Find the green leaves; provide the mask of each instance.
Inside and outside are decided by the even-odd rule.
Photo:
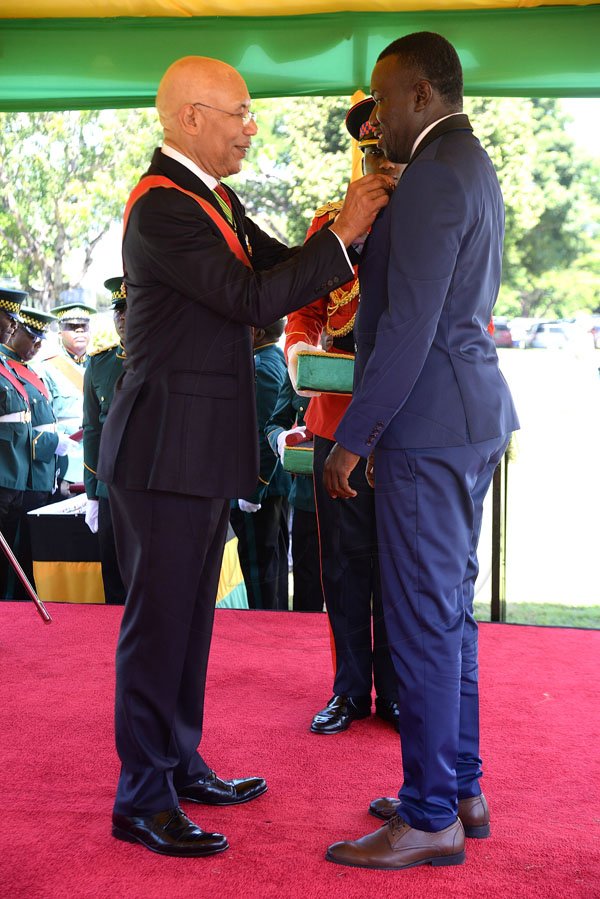
[[[125,111],[0,114],[0,231],[4,239],[0,244],[0,271],[3,278],[12,277],[45,308],[54,305],[61,291],[79,284],[91,261],[91,251],[113,222],[120,219],[129,192],[138,179],[154,145],[160,142],[160,133],[154,113],[146,110]]]
[[[94,246],[113,223],[120,221],[128,194],[146,168],[153,148],[161,143],[161,133],[154,110],[135,110],[0,114],[0,278],[14,278],[44,307],[53,305],[61,290],[78,285],[89,266]],[[567,120],[556,99],[466,98],[465,105],[477,135],[490,154],[497,169],[506,204],[506,231],[503,284],[496,310],[497,315],[558,316],[600,308],[600,259],[597,248],[600,217],[600,163],[579,152],[566,130]],[[238,189],[248,211],[266,230],[288,243],[301,243],[316,208],[330,200],[343,199],[351,172],[350,139],[343,122],[351,100],[344,97],[299,97],[255,101],[259,129],[241,174],[229,182]]]

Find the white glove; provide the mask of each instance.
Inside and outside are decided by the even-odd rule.
[[[243,499],[238,499],[238,503],[239,507],[242,512],[251,513],[255,513],[261,509],[261,504],[255,504],[247,501]]]
[[[92,533],[98,533],[98,523],[99,501],[94,499],[88,499],[85,508],[85,522]]]
[[[319,392],[307,390],[297,390],[297,372],[298,360],[297,356],[299,351],[308,351],[321,353],[325,351],[319,346],[314,346],[300,340],[292,346],[288,352],[288,373],[295,392],[302,396],[320,396]]]
[[[58,442],[54,453],[59,456],[64,456],[79,450],[79,443],[71,439],[68,435],[60,433],[58,435]]]
[[[306,426],[298,426],[286,431],[282,431],[277,438],[277,445],[278,455],[283,463],[287,436],[295,433],[302,434],[303,438],[306,438]]]

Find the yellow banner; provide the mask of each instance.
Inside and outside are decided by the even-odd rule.
[[[113,17],[190,17],[213,16],[281,16],[347,12],[380,12],[476,10],[526,8],[542,6],[576,6],[595,5],[593,0],[286,0],[285,5],[279,0],[98,0],[94,4],[87,0],[31,0],[21,8],[12,0],[0,0],[0,18],[90,18]]]
[[[226,541],[219,581],[216,602],[217,605],[223,601],[235,588],[243,584],[243,576],[240,565],[237,548],[238,543],[237,536]]]
[[[78,561],[49,561],[43,562],[33,561],[34,578],[37,592],[42,601],[93,604],[104,604],[104,592],[100,562]]]

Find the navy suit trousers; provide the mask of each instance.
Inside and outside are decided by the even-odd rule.
[[[384,614],[397,679],[404,780],[399,792],[401,816],[414,828],[438,832],[457,819],[457,800],[480,794],[481,761],[479,751],[478,636],[473,610],[474,585],[478,570],[477,549],[481,526],[483,501],[508,441],[506,436],[467,446],[407,450],[378,448],[375,452],[375,496]]]
[[[109,489],[118,560],[128,592],[117,646],[115,724],[117,750],[122,764],[114,811],[126,815],[150,815],[178,806],[177,790],[208,773],[209,769],[197,751],[202,733],[205,682],[219,576],[228,524],[229,501],[153,491],[130,490],[113,484]]]

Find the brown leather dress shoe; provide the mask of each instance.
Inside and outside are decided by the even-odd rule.
[[[459,819],[443,830],[435,833],[423,831],[412,828],[400,817],[396,816],[378,830],[355,841],[338,842],[329,847],[326,854],[326,859],[344,865],[389,870],[397,870],[427,864],[434,866],[445,866],[462,864],[465,858],[464,843],[464,830]]]
[[[458,816],[462,822],[466,837],[475,838],[487,838],[491,834],[489,809],[484,794],[478,796],[459,800],[458,805]],[[384,797],[371,801],[368,813],[382,820],[388,820],[398,813],[398,800],[391,797]]]
[[[239,804],[250,801],[267,791],[267,785],[264,779],[256,777],[226,781],[218,778],[215,772],[211,771],[205,777],[177,790],[178,796],[181,799],[203,804],[218,806],[225,806]]]
[[[119,840],[134,843],[138,842],[155,853],[171,856],[188,857],[197,857],[206,856],[221,852],[228,848],[228,843],[224,834],[205,832],[187,818],[180,808],[177,807],[151,816],[127,816],[114,813],[112,817],[112,835]]]

